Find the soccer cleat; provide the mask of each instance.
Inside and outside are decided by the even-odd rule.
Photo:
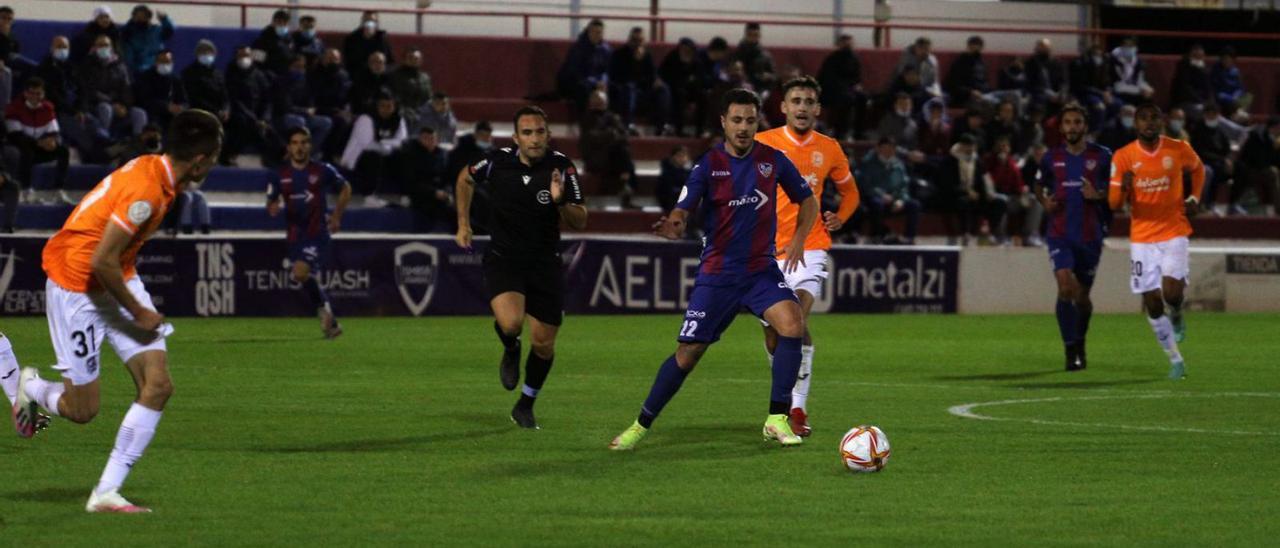
[[[611,441],[608,449],[616,451],[626,451],[633,450],[638,442],[644,438],[647,433],[648,429],[641,425],[636,421],[629,427]]]
[[[317,314],[320,320],[323,334],[326,339],[334,339],[341,335],[343,331],[332,312],[326,305],[317,309]]]
[[[776,440],[784,446],[793,446],[803,444],[803,439],[795,434],[792,430],[788,422],[788,416],[784,414],[776,414],[768,416],[762,430],[762,434],[765,440]]]
[[[1171,362],[1169,377],[1172,380],[1180,380],[1186,378],[1185,365],[1183,361],[1180,360]]]
[[[1185,340],[1186,332],[1186,325],[1183,313],[1180,313],[1176,315],[1170,315],[1170,319],[1174,330],[1174,338],[1176,343],[1181,343]]]
[[[536,430],[540,429],[537,423],[531,406],[523,406],[518,403],[513,408],[510,415],[513,422],[522,428]]]
[[[149,513],[152,511],[148,508],[135,505],[124,498],[115,490],[100,494],[95,489],[91,494],[85,508],[88,513]]]
[[[811,433],[811,429],[808,424],[806,412],[800,408],[791,409],[789,418],[791,427],[794,433],[801,437],[809,437]]]
[[[1069,372],[1077,371],[1082,369],[1079,356],[1078,343],[1071,343],[1064,346],[1065,354],[1065,370]]]
[[[12,416],[17,433],[21,438],[31,438],[38,429],[37,425],[39,416],[37,403],[27,396],[25,386],[31,380],[38,377],[38,371],[33,367],[24,367],[19,374],[16,400],[12,410]]]
[[[1081,339],[1076,345],[1078,360],[1078,370],[1083,370],[1087,368],[1087,363],[1086,344],[1084,339]]]

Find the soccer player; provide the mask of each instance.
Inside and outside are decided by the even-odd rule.
[[[682,237],[689,212],[701,203],[707,232],[697,277],[679,334],[676,352],[664,361],[636,422],[612,440],[610,450],[631,450],[646,434],[657,416],[672,398],[708,348],[729,327],[742,306],[768,322],[778,334],[772,365],[772,390],[763,435],[786,446],[802,444],[803,439],[795,434],[787,421],[800,364],[804,319],[797,297],[787,285],[784,275],[804,266],[805,241],[817,218],[819,206],[804,178],[782,152],[754,140],[761,109],[760,97],[749,90],[735,89],[723,94],[721,123],[727,140],[706,153],[692,170],[675,209],[655,226],[659,235],[670,240]],[[773,205],[780,185],[792,203],[800,203],[795,233],[787,245],[781,270],[776,258],[777,211]]]
[[[812,77],[799,77],[784,83],[781,109],[787,118],[784,126],[757,134],[755,140],[783,152],[796,167],[820,203],[826,179],[832,180],[842,200],[837,211],[823,213],[823,223],[816,223],[804,239],[804,268],[785,274],[786,283],[797,295],[806,327],[803,334],[800,370],[792,393],[791,426],[796,435],[807,437],[811,432],[807,418],[807,399],[811,381],[814,347],[807,321],[815,299],[821,296],[823,281],[827,276],[828,251],[832,242],[829,233],[839,230],[857,209],[859,202],[858,190],[847,159],[838,141],[816,131],[814,126],[821,113],[819,84]],[[777,222],[776,249],[782,253],[778,257],[780,267],[786,262],[785,252],[796,232],[800,206],[781,193],[776,198]],[[777,345],[777,331],[766,324],[764,329],[766,348],[771,357]]]
[[[1185,363],[1176,344],[1185,338],[1185,323],[1181,309],[1189,270],[1188,237],[1192,232],[1188,218],[1197,212],[1205,180],[1204,165],[1189,144],[1163,135],[1163,116],[1160,108],[1152,104],[1138,106],[1135,116],[1138,139],[1116,151],[1113,160],[1108,199],[1113,211],[1128,203],[1131,213],[1131,291],[1142,296],[1144,309],[1158,341],[1171,363],[1169,377],[1175,380],[1185,378]],[[1192,187],[1189,196],[1184,189],[1184,177],[1189,173]]]
[[[287,224],[288,258],[292,263],[291,275],[307,295],[319,318],[324,337],[331,340],[342,334],[342,329],[335,316],[327,296],[313,272],[320,272],[330,252],[331,235],[339,230],[342,218],[352,192],[351,185],[329,164],[313,160],[311,156],[312,144],[310,132],[304,127],[294,127],[287,132],[287,164],[269,173],[267,189],[267,212],[273,217],[284,211]],[[327,215],[326,195],[336,191],[339,195],[332,213]]]
[[[139,248],[161,223],[175,196],[190,184],[201,182],[215,165],[224,139],[221,124],[213,114],[189,109],[173,117],[164,154],[140,156],[106,177],[81,200],[61,229],[45,245],[42,265],[49,279],[46,284],[47,317],[62,382],[43,380],[33,366],[22,369],[16,405],[34,415],[38,404],[49,413],[83,424],[92,420],[99,410],[99,357],[103,338],[109,341],[130,372],[138,395],[124,418],[106,466],[85,507],[88,512],[146,512],[150,509],[131,504],[118,491],[150,442],[173,389],[168,370],[165,337],[173,331],[155,309],[134,264]],[[23,436],[31,436],[31,423],[21,424]]]
[[[464,249],[471,248],[470,204],[475,185],[485,185],[489,191],[491,204],[491,240],[483,259],[485,283],[495,319],[494,328],[505,350],[500,365],[500,381],[505,389],[514,390],[519,381],[522,329],[527,317],[530,327],[532,347],[526,362],[525,381],[510,417],[521,428],[538,429],[532,407],[552,367],[557,333],[563,319],[564,285],[559,249],[561,221],[577,231],[586,227],[587,211],[575,166],[564,154],[550,150],[547,114],[535,105],[519,109],[513,117],[516,147],[490,151],[485,157],[458,174],[455,191],[458,225],[455,242]]]
[[[1040,162],[1037,185],[1041,203],[1050,216],[1047,244],[1057,286],[1056,314],[1065,353],[1065,370],[1070,371],[1084,370],[1087,366],[1085,341],[1092,312],[1090,294],[1102,253],[1102,242],[1107,230],[1110,214],[1105,197],[1111,160],[1111,151],[1103,146],[1085,141],[1088,130],[1088,114],[1082,107],[1073,103],[1063,107],[1059,117],[1060,129],[1064,142],[1046,152]]]

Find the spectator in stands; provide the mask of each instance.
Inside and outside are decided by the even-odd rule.
[[[1011,101],[1005,101],[997,105],[995,117],[987,123],[984,129],[985,142],[981,144],[980,151],[993,151],[997,141],[1003,138],[1008,140],[1012,147],[1011,155],[1015,156],[1023,154],[1035,139],[1036,129],[1033,124],[1027,123],[1017,117],[1017,105]]]
[[[96,46],[98,37],[105,36],[110,39],[110,43],[113,47],[120,42],[121,36],[119,28],[115,25],[112,19],[112,11],[109,5],[101,5],[93,10],[93,18],[80,33],[73,39],[71,47],[71,59],[73,63],[78,64],[91,54]]]
[[[310,74],[309,83],[313,85],[315,107],[318,115],[328,116],[333,124],[328,144],[322,147],[324,158],[333,158],[340,155],[345,146],[354,117],[349,104],[349,96],[352,85],[352,81],[343,64],[341,54],[336,48],[328,48]]]
[[[82,162],[89,163],[105,160],[101,156],[95,157],[93,152],[100,148],[97,143],[98,129],[95,119],[84,115],[79,109],[78,85],[75,76],[74,66],[70,61],[70,41],[64,36],[59,35],[52,38],[49,52],[35,70],[35,74],[45,82],[45,97],[54,105],[64,142],[75,148],[79,153]]]
[[[744,65],[741,61],[733,60],[728,65],[725,80],[718,80],[708,93],[709,101],[716,101],[731,89],[741,88],[755,91],[754,87],[748,79]],[[711,135],[719,135],[723,131],[719,120],[720,116],[718,108],[707,108],[707,117],[703,124]]]
[[[1236,52],[1232,46],[1225,46],[1211,72],[1211,84],[1218,104],[1228,118],[1234,117],[1238,111],[1248,111],[1254,97],[1244,89],[1241,75],[1236,62]]]
[[[434,128],[430,126],[422,126],[417,133],[417,138],[405,142],[399,156],[401,163],[399,171],[404,193],[410,199],[410,207],[419,217],[423,232],[453,232],[451,221],[457,216],[452,212],[453,198],[452,192],[454,181],[446,176],[447,160],[446,152],[439,147]]]
[[[388,203],[375,194],[393,171],[394,156],[407,137],[407,129],[394,97],[384,89],[375,99],[376,111],[372,114],[362,114],[357,118],[341,160],[341,166],[354,173],[357,191],[364,196],[364,205],[368,207],[384,207]]]
[[[217,71],[215,65],[218,50],[211,40],[201,39],[195,49],[196,60],[182,71],[182,82],[186,92],[190,108],[205,110],[215,114],[225,123],[229,120],[230,108],[227,87],[223,74]]]
[[[302,55],[294,55],[290,63],[288,71],[276,77],[271,96],[275,100],[272,110],[275,120],[275,128],[279,135],[288,135],[290,129],[297,127],[307,127],[313,140],[312,152],[315,159],[321,159],[328,139],[333,127],[333,121],[330,117],[317,112],[315,97],[316,86],[309,79],[309,75],[306,69],[306,58]]]
[[[946,111],[946,105],[943,99],[937,98],[926,103],[924,110],[924,123],[920,125],[918,136],[919,149],[930,161],[937,161],[948,153],[952,142],[952,125]]]
[[[1027,87],[1027,78],[1025,66],[1025,62],[1020,58],[1015,57],[1004,67],[999,71],[997,83],[999,92],[1003,94],[1015,94],[1021,98],[1025,98]]]
[[[1072,96],[1090,113],[1089,128],[1102,128],[1105,124],[1108,112],[1113,112],[1114,98],[1111,92],[1113,82],[1112,61],[1100,43],[1093,43],[1085,53],[1073,60],[1070,66],[1070,87]]]
[[[1136,110],[1134,105],[1127,104],[1122,106],[1118,117],[1110,121],[1099,133],[1097,139],[1098,143],[1114,151],[1130,143],[1138,137],[1134,125]]]
[[[10,6],[0,6],[0,67],[12,70],[12,82],[24,82],[27,77],[33,76],[37,64],[34,60],[25,56],[21,52],[21,44],[13,34],[13,26],[15,19],[15,12]]]
[[[54,188],[64,203],[72,203],[63,189],[69,164],[69,150],[61,141],[59,127],[54,105],[45,99],[45,82],[37,77],[32,77],[25,83],[22,96],[9,104],[4,110],[5,130],[9,143],[18,149],[20,156],[17,178],[31,187],[34,165],[50,162],[55,162]],[[30,192],[28,198],[34,198]]]
[[[613,110],[619,114],[629,131],[638,135],[634,125],[635,114],[640,111],[646,111],[657,136],[670,129],[667,122],[671,104],[671,92],[657,75],[655,63],[645,41],[644,29],[634,26],[629,32],[627,42],[612,53],[609,71],[609,93]]]
[[[112,145],[108,150],[112,165],[119,167],[140,156],[148,154],[158,154],[162,152],[162,130],[156,123],[148,123],[139,135]]]
[[[1172,86],[1172,106],[1182,108],[1198,118],[1205,103],[1214,100],[1209,71],[1205,58],[1205,52],[1203,46],[1197,43],[1190,46],[1188,53],[1177,64]]]
[[[166,49],[161,51],[156,55],[154,65],[139,75],[134,85],[134,95],[138,100],[138,106],[145,111],[150,121],[161,127],[168,128],[171,118],[188,107],[188,98],[182,79],[174,70],[173,53]]]
[[[734,60],[730,55],[728,43],[723,37],[715,36],[709,42],[707,47],[700,51],[698,57],[699,67],[703,72],[701,79],[708,90],[720,83],[728,79],[729,66]],[[709,96],[709,100],[713,100],[714,96]]]
[[[594,90],[608,91],[609,66],[611,57],[611,49],[604,39],[604,23],[598,19],[593,19],[579,35],[576,41],[570,48],[557,74],[557,90],[561,96],[572,101],[578,111],[583,110],[590,95]]]
[[[274,12],[271,23],[263,28],[251,45],[253,52],[254,60],[272,77],[283,74],[290,69],[290,63],[293,56],[292,51],[293,41],[290,35],[290,25],[291,17],[288,11],[281,9]]]
[[[5,66],[4,62],[0,60],[0,104],[6,105],[12,101],[12,95],[14,76],[12,71],[9,67]]]
[[[383,63],[395,63],[389,40],[385,31],[379,29],[379,16],[376,11],[370,10],[362,13],[360,26],[351,32],[344,40],[342,54],[347,72],[354,77],[366,68],[371,55],[376,52],[383,54]]]
[[[635,168],[629,146],[627,126],[618,114],[609,109],[608,97],[604,92],[596,91],[590,98],[587,109],[581,118],[579,136],[579,148],[583,157],[584,170],[588,175],[600,178],[605,188],[612,188],[616,185],[620,186],[619,195],[624,208],[630,208],[636,183]]]
[[[1188,130],[1186,111],[1179,107],[1175,106],[1168,111],[1164,132],[1165,135],[1171,138],[1189,142],[1191,141],[1191,135]]]
[[[842,140],[852,137],[857,138],[861,136],[861,129],[866,123],[867,105],[868,97],[862,85],[862,64],[854,48],[853,35],[843,34],[836,40],[836,49],[825,58],[818,73],[817,77],[822,89],[821,102],[834,138]]]
[[[1154,94],[1154,89],[1147,81],[1145,75],[1145,63],[1139,58],[1136,38],[1128,37],[1123,40],[1122,44],[1112,51],[1113,88],[1113,95],[1121,101],[1127,104],[1138,105],[1150,100]]]
[[[761,44],[762,33],[760,24],[756,22],[750,22],[745,25],[743,35],[734,54],[735,60],[742,61],[748,79],[756,89],[761,91],[771,89],[777,80],[774,61],[771,55]]]
[[[1068,89],[1066,72],[1060,63],[1052,57],[1052,49],[1050,39],[1042,38],[1035,43],[1033,54],[1024,64],[1026,79],[1026,93],[1032,103],[1059,105],[1066,103]]]
[[[1251,189],[1255,190],[1259,203],[1264,204],[1264,215],[1275,216],[1280,184],[1280,116],[1272,115],[1265,124],[1260,124],[1250,131],[1241,149],[1237,169],[1236,184],[1232,186],[1230,197],[1230,212],[1234,215],[1247,213],[1241,202],[1245,192]]]
[[[420,123],[424,127],[429,126],[434,129],[437,140],[441,143],[454,144],[457,131],[458,122],[451,108],[450,98],[443,91],[436,92],[429,104],[422,112]]]
[[[702,121],[706,115],[706,85],[702,80],[704,72],[700,67],[697,46],[691,38],[681,38],[677,46],[667,54],[659,68],[658,73],[671,95],[671,120],[676,136],[685,136],[684,128],[687,119],[693,120],[694,134],[700,134],[702,130]]]
[[[914,69],[918,75],[920,85],[926,95],[918,99],[917,106],[921,106],[926,100],[943,95],[939,74],[939,66],[936,57],[931,53],[932,43],[930,39],[922,36],[905,49],[895,69],[895,75],[900,77],[909,69]]]
[[[230,102],[230,116],[225,128],[226,136],[222,150],[222,162],[227,165],[234,165],[234,159],[250,145],[257,146],[265,165],[274,165],[283,159],[283,147],[270,123],[272,119],[271,112],[274,92],[272,79],[253,61],[251,49],[247,46],[241,46],[236,49],[234,62],[228,66],[225,77],[228,97]]]
[[[419,125],[419,121],[433,96],[431,78],[425,71],[421,70],[422,60],[421,50],[414,46],[409,46],[403,50],[403,57],[401,63],[387,75],[387,86],[397,101],[411,133],[415,134]]]
[[[977,159],[977,141],[970,135],[962,135],[952,147],[951,152],[943,161],[939,169],[934,197],[944,217],[949,245],[955,245],[958,235],[961,245],[968,245],[970,234],[985,235],[988,243],[994,240],[990,236],[990,227],[998,225],[1005,212],[1005,204],[995,200],[993,182],[986,174],[981,163]]]
[[[150,69],[160,51],[165,50],[165,42],[171,38],[175,30],[173,23],[166,13],[158,12],[153,16],[152,10],[145,5],[137,5],[132,11],[130,21],[123,26],[120,33],[121,45],[125,64],[132,74],[140,74]]]
[[[984,95],[990,91],[987,76],[987,68],[982,56],[984,41],[981,36],[974,35],[967,40],[966,51],[958,56],[952,63],[947,74],[944,85],[944,89],[948,96],[952,105],[964,107],[984,101]]]
[[[103,34],[96,38],[92,55],[84,59],[75,69],[79,89],[80,111],[96,116],[99,127],[103,129],[114,139],[137,135],[147,123],[146,113],[135,105],[130,75],[127,68],[119,59],[111,38]]]
[[[856,179],[862,199],[862,205],[871,221],[871,235],[877,241],[885,243],[897,243],[896,238],[888,237],[888,229],[884,222],[887,216],[904,216],[906,220],[903,243],[914,243],[919,219],[920,203],[911,196],[910,187],[911,182],[905,165],[897,156],[897,145],[892,137],[880,136],[875,148],[869,152],[858,165]]]
[[[448,167],[446,174],[448,181],[454,181],[461,170],[479,161],[487,152],[493,148],[491,123],[482,120],[476,123],[473,131],[458,138],[456,145],[449,154]]]
[[[21,193],[19,183],[12,174],[14,171],[11,165],[17,162],[8,158],[9,154],[5,153],[0,158],[0,234],[10,234],[14,233],[18,207]]]
[[[307,60],[308,69],[312,67],[324,53],[326,49],[322,40],[317,34],[315,17],[311,15],[303,15],[299,20],[299,27],[291,34],[291,47],[294,55],[303,55]]]
[[[902,152],[915,149],[918,143],[918,137],[919,127],[912,113],[912,97],[904,92],[898,92],[895,97],[892,110],[882,117],[877,128],[877,137],[891,137]]]
[[[945,156],[950,154],[950,144],[953,144],[963,135],[968,135],[975,139],[975,143],[985,143],[987,140],[985,131],[988,121],[987,113],[983,109],[977,108],[970,108],[966,110],[964,117],[955,123],[952,130],[953,141],[949,144],[947,149],[943,155]]]
[[[1005,136],[997,140],[992,151],[987,154],[983,160],[983,169],[990,179],[992,188],[992,202],[1003,204],[995,208],[1004,210],[998,219],[996,234],[1001,243],[1008,244],[1010,240],[1008,227],[1010,218],[1018,218],[1022,219],[1021,242],[1025,245],[1039,245],[1038,234],[1044,207],[1031,191],[1018,164],[1018,156],[1013,153],[1010,140]]]
[[[352,75],[352,86],[350,94],[351,109],[356,115],[373,113],[376,108],[376,98],[383,91],[390,91],[387,70],[387,57],[381,52],[374,52],[368,56],[364,69]]]
[[[1219,107],[1211,102],[1204,106],[1202,119],[1191,127],[1189,141],[1195,151],[1207,168],[1204,195],[1199,197],[1202,209],[1213,212],[1218,188],[1226,187],[1234,176],[1234,163],[1231,158],[1232,154],[1232,141],[1222,123],[1222,118]],[[1169,117],[1169,126],[1173,125],[1174,119],[1172,110]]]
[[[887,111],[893,108],[893,104],[899,94],[907,94],[911,100],[913,113],[917,113],[924,103],[933,98],[925,89],[921,83],[918,70],[914,67],[907,67],[891,82],[890,86],[880,99],[879,108]]]
[[[683,145],[677,145],[671,151],[669,155],[661,161],[659,178],[655,187],[655,197],[664,214],[670,212],[678,201],[679,195],[686,183],[691,172],[692,164],[689,149]]]

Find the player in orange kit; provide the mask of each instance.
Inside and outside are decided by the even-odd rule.
[[[822,223],[815,223],[805,240],[804,266],[785,275],[786,282],[799,298],[806,323],[815,299],[821,295],[823,281],[827,276],[827,254],[832,242],[829,233],[840,229],[858,207],[859,194],[845,154],[838,141],[816,131],[814,127],[821,111],[819,85],[812,77],[799,77],[786,82],[782,88],[783,98],[781,109],[786,116],[785,126],[756,134],[756,140],[783,152],[796,167],[820,202],[825,180],[831,179],[842,199],[837,212],[825,212]],[[801,365],[793,393],[790,420],[793,431],[800,436],[808,436],[811,431],[807,419],[807,404],[814,351],[812,339],[806,326],[802,344]],[[783,193],[779,193],[776,202],[778,222],[776,246],[780,266],[786,259],[785,251],[796,230],[799,206],[788,199]],[[765,324],[766,351],[772,356],[777,344],[777,332]]]
[[[1192,232],[1188,217],[1198,210],[1198,199],[1204,186],[1205,173],[1202,161],[1187,142],[1163,136],[1163,115],[1158,106],[1147,104],[1137,107],[1135,119],[1138,139],[1118,150],[1113,156],[1109,195],[1111,210],[1117,210],[1126,203],[1130,206],[1131,274],[1131,290],[1142,295],[1144,308],[1158,340],[1171,362],[1170,378],[1176,380],[1185,377],[1185,364],[1176,344],[1185,338],[1185,323],[1181,311],[1189,268],[1188,237]],[[1189,172],[1192,186],[1189,193],[1184,188],[1184,177]]]
[[[43,253],[43,267],[49,279],[46,284],[47,316],[61,382],[43,380],[33,366],[22,369],[16,406],[27,417],[35,417],[37,406],[82,425],[92,420],[99,410],[99,354],[105,337],[130,373],[137,388],[137,397],[125,416],[103,474],[86,505],[86,511],[132,513],[150,511],[126,501],[117,491],[151,440],[173,388],[167,366],[165,338],[172,330],[155,308],[133,264],[140,248],[160,224],[176,195],[192,183],[200,183],[215,165],[223,140],[221,124],[213,114],[191,109],[173,117],[163,155],[142,155],[106,177],[83,198],[63,226],[46,244]],[[30,438],[31,427],[20,429],[20,434]]]

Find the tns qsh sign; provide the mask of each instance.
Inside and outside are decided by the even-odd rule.
[[[198,267],[195,288],[195,306],[197,314],[201,316],[235,315],[235,268],[233,243],[195,243]]]

